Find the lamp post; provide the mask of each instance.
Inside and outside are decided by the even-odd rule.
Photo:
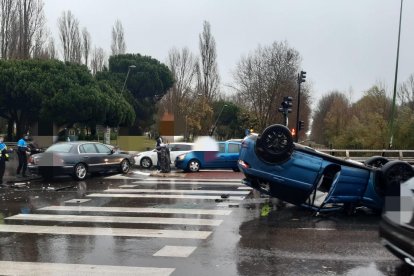
[[[134,65],[130,65],[128,68],[127,74],[126,76],[122,90],[122,92],[123,92],[126,86],[127,81],[129,76],[129,74],[131,70],[136,68],[136,66]]]
[[[106,126],[106,131],[104,135],[104,143],[109,144],[110,144],[110,142],[111,130],[109,126]],[[129,75],[130,71],[131,70],[137,67],[134,65],[130,65],[128,68],[127,74],[125,79],[121,93],[123,94]],[[118,142],[118,138],[117,136],[117,140]]]
[[[399,25],[398,39],[397,46],[396,68],[395,71],[394,87],[393,94],[393,102],[391,115],[390,128],[390,137],[389,148],[392,148],[394,135],[394,124],[395,110],[396,94],[397,80],[398,72],[399,58],[400,38],[401,30],[402,10],[403,4],[403,0],[401,0],[400,10]]]
[[[217,124],[222,113],[225,107],[227,107],[227,104],[224,104],[222,107],[220,112],[211,130],[209,134],[209,136],[212,136],[213,135],[215,130],[217,126]]]

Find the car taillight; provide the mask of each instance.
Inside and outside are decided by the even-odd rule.
[[[250,165],[242,160],[238,160],[238,164],[242,167],[246,169],[250,168]]]

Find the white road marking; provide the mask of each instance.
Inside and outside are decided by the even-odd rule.
[[[249,187],[238,187],[239,190],[253,190],[253,188]]]
[[[133,188],[139,186],[137,185],[131,185],[127,184],[125,185],[120,185],[119,188]]]
[[[322,231],[334,231],[338,229],[330,228],[298,228],[296,229],[303,230],[307,230]]]
[[[182,179],[172,178],[145,178],[147,179],[142,179],[139,181],[161,181],[166,182],[164,181],[179,182],[222,182],[235,182],[241,184],[242,179],[206,179],[186,178]]]
[[[215,186],[242,186],[245,184],[234,182],[192,182],[194,181],[189,182],[177,181],[178,182],[158,181],[134,181],[133,184],[138,184],[135,186],[142,185],[186,185]]]
[[[166,189],[106,189],[108,190],[104,190],[104,192],[113,193],[162,193],[193,194],[216,194],[223,195],[221,194],[238,195],[246,195],[250,193],[250,191],[239,191],[217,190],[188,190]]]
[[[164,247],[153,255],[153,256],[166,257],[181,257],[185,258],[188,257],[195,251],[196,247],[188,246],[166,246]]]
[[[235,207],[239,207],[239,203],[237,202],[221,202],[223,203],[219,203],[215,206],[220,207],[231,207],[229,206]]]
[[[44,214],[20,214],[5,218],[5,220],[9,221],[13,220],[28,221],[42,221],[65,222],[79,222],[102,223],[120,223],[143,224],[156,224],[179,225],[194,225],[215,226],[219,226],[222,222],[222,220],[204,219],[175,218],[151,217],[131,217],[125,216],[121,217],[107,216],[99,216],[77,215],[66,215]]]
[[[166,238],[189,239],[206,239],[211,233],[211,231],[197,231],[175,230],[149,229],[114,228],[83,227],[53,226],[22,225],[0,225],[0,232],[19,233],[45,234],[66,235],[79,235],[102,236],[111,236],[134,237],[157,238]]]
[[[29,262],[0,261],[0,273],[4,275],[53,275],[58,276],[62,275],[69,276],[93,275],[104,276],[116,275],[125,276],[167,276],[174,272],[174,268],[139,267],[125,266],[92,265],[86,264],[47,263]]]
[[[185,195],[171,195],[149,194],[107,194],[96,193],[87,195],[89,197],[95,197],[116,198],[148,198],[169,199],[205,199],[209,200],[222,199],[221,196],[217,196]],[[231,200],[238,200],[242,201],[246,197],[240,196],[230,196],[226,199]]]
[[[65,203],[84,203],[90,201],[90,199],[73,199],[65,201]]]
[[[205,215],[216,215],[225,216],[230,215],[232,211],[226,210],[204,209],[190,209],[168,208],[145,208],[123,207],[104,207],[82,206],[50,206],[37,209],[44,211],[64,211],[87,212],[104,212],[127,213],[146,213],[169,214],[182,214]]]

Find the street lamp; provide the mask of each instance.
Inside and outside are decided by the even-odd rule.
[[[128,68],[127,74],[126,76],[122,90],[123,93],[124,90],[129,76],[130,70],[134,69],[137,67],[134,65],[130,65]]]
[[[401,0],[400,12],[399,23],[399,30],[398,34],[397,51],[396,64],[395,75],[394,83],[393,98],[393,102],[391,115],[390,130],[390,137],[389,148],[392,148],[394,135],[394,120],[395,112],[396,92],[397,80],[398,72],[399,56],[400,40],[401,28],[402,10],[403,4],[403,0]]]
[[[217,126],[217,124],[222,113],[225,107],[227,107],[227,104],[224,104],[222,107],[220,112],[211,130],[209,134],[209,136],[212,136],[213,135],[215,130]]]

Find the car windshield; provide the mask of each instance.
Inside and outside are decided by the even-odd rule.
[[[68,153],[72,149],[73,145],[71,144],[56,144],[51,146],[45,151],[48,152],[59,152]]]

